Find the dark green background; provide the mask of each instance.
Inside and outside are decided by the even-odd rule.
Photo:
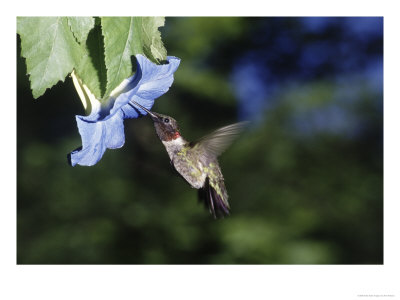
[[[126,143],[122,149],[107,150],[101,161],[93,167],[69,167],[66,154],[81,145],[74,115],[85,113],[70,78],[54,87],[37,100],[32,99],[24,60],[19,58],[20,42],[18,37],[17,143],[17,263],[22,264],[383,264],[383,258],[383,18],[168,18],[162,34],[168,53],[182,59],[171,90],[155,102],[154,110],[174,117],[179,121],[182,135],[189,140],[195,139],[218,127],[244,119],[252,120],[254,125],[221,156],[220,160],[230,198],[231,217],[215,221],[197,200],[197,192],[176,175],[149,119],[125,120]]]

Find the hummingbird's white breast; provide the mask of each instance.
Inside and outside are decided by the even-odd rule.
[[[206,173],[203,172],[203,167],[201,161],[191,161],[188,156],[188,151],[193,150],[188,147],[184,147],[188,142],[181,137],[168,141],[162,141],[162,142],[166,148],[168,154],[174,167],[189,184],[194,188],[198,189],[203,187],[206,176]]]
[[[187,142],[186,142],[181,136],[177,138],[169,141],[162,141],[171,160],[173,160],[173,158],[182,148]]]

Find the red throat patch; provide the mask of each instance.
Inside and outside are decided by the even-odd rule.
[[[180,137],[180,133],[177,131],[176,131],[173,137],[173,139],[176,139]]]

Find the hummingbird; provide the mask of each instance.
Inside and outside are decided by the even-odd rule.
[[[187,181],[192,188],[198,189],[199,200],[205,203],[214,218],[224,217],[229,214],[230,207],[228,200],[228,194],[225,185],[223,176],[217,158],[231,143],[244,127],[246,122],[241,122],[229,125],[218,129],[194,142],[189,142],[181,136],[177,121],[174,118],[151,111],[131,99],[131,103],[148,113],[152,120],[157,134],[159,138],[165,147],[170,159],[171,164],[181,177]]]

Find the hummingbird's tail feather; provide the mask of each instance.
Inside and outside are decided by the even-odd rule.
[[[220,218],[229,215],[229,205],[227,201],[228,200],[223,197],[227,198],[226,192],[222,193],[218,193],[218,192],[210,183],[209,177],[207,177],[205,183],[203,187],[199,189],[199,200],[203,202],[209,210],[211,214],[212,214],[214,218]]]

